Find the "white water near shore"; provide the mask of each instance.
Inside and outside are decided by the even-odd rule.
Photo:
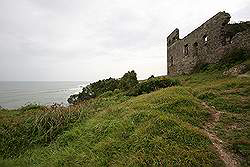
[[[0,106],[4,108],[13,109],[18,108],[22,106],[27,104],[32,103],[43,105],[49,105],[55,103],[63,103],[64,105],[68,105],[67,100],[68,99],[70,95],[80,92],[83,89],[81,88],[85,86],[89,83],[88,82],[80,81],[64,81],[48,82],[43,81],[39,82],[27,81],[2,81],[4,82],[0,82]]]

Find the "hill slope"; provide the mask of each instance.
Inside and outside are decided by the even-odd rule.
[[[1,123],[1,157],[0,166],[224,166],[228,166],[241,163],[241,167],[249,165],[250,157],[249,153],[250,147],[249,140],[250,136],[249,129],[250,117],[249,113],[250,105],[250,76],[224,77],[220,71],[211,72],[202,72],[188,76],[174,77],[181,81],[182,85],[163,89],[135,97],[130,97],[121,92],[108,92],[96,98],[68,108],[57,106],[46,109],[38,106],[28,107],[15,111],[2,110],[0,115]],[[7,129],[16,129],[11,131]],[[46,130],[45,134],[41,133]]]

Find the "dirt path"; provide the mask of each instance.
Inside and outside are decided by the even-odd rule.
[[[223,143],[224,143],[216,134],[213,130],[213,129],[220,119],[221,112],[218,111],[214,108],[209,106],[204,102],[201,104],[211,113],[212,117],[210,121],[204,126],[204,130],[203,130],[206,135],[207,133],[207,135],[211,141],[212,141],[213,145],[218,153],[219,153],[221,160],[223,160],[226,166],[227,167],[238,167],[239,165],[239,161],[238,161],[236,156],[233,154],[227,151],[223,148]]]

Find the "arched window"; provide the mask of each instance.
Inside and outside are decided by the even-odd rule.
[[[187,43],[185,46],[184,44],[184,50],[183,51],[185,56],[188,55],[189,51],[189,47]]]

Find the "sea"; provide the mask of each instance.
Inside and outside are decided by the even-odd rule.
[[[50,105],[57,103],[67,106],[68,104],[67,99],[71,96],[69,95],[75,94],[81,92],[82,88],[89,84],[88,82],[82,81],[52,81],[54,82],[48,81],[0,81],[0,106],[1,108],[10,109],[16,109],[29,104]]]

